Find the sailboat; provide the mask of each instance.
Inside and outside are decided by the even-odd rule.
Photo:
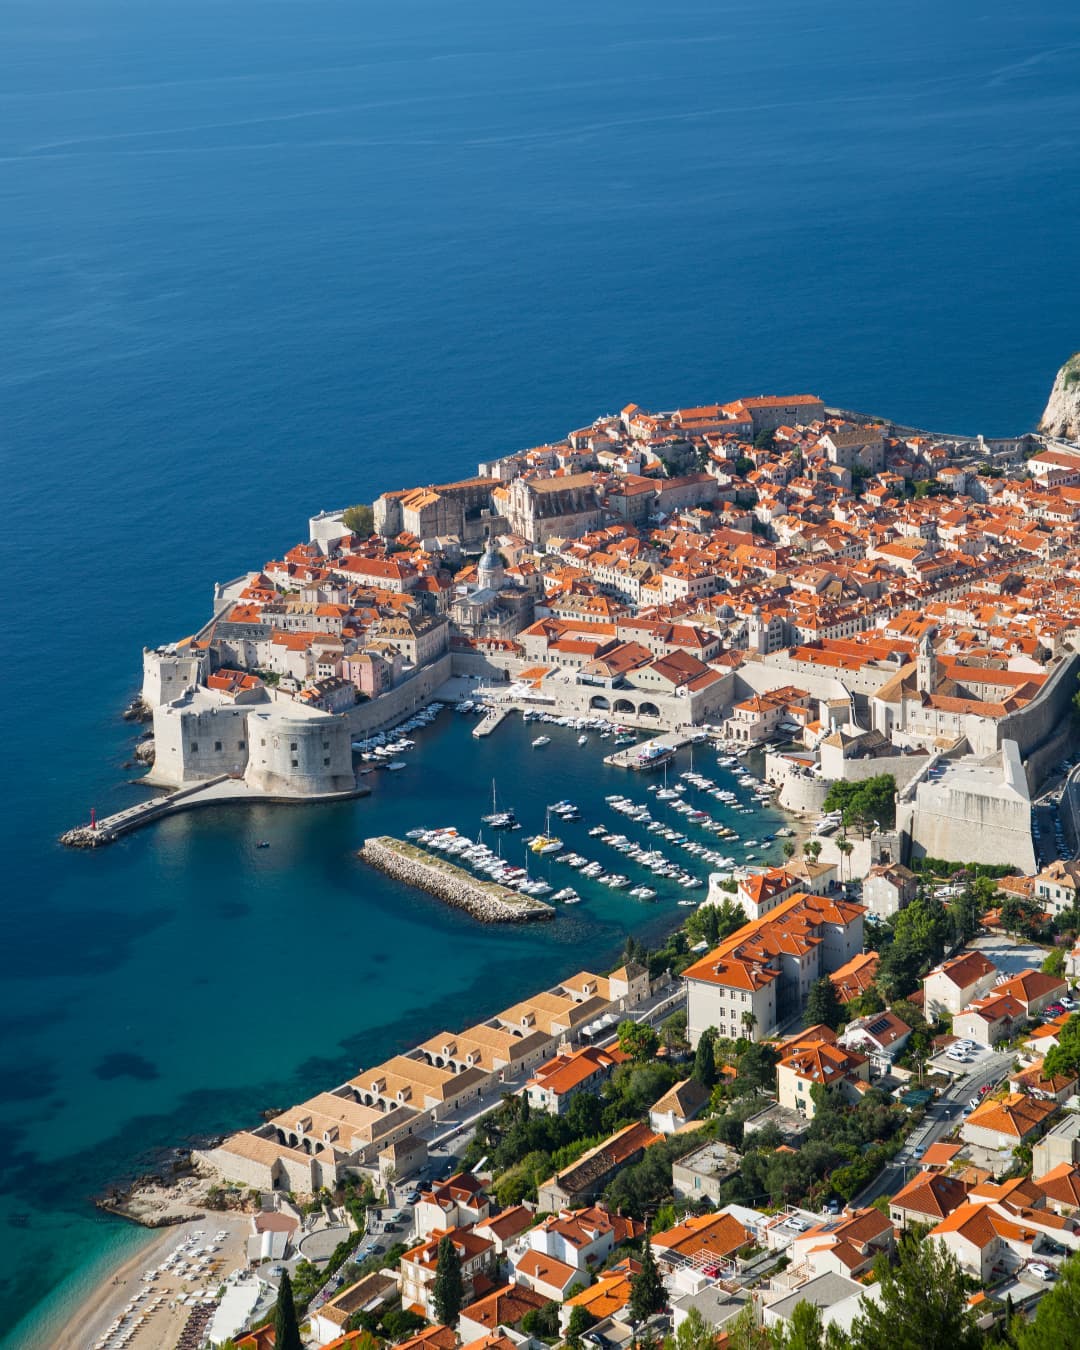
[[[533,852],[543,855],[560,851],[563,847],[563,842],[557,837],[550,834],[550,807],[546,815],[545,832],[531,840],[529,845]]]
[[[515,826],[515,817],[512,808],[501,812],[497,808],[496,782],[493,777],[492,784],[492,811],[481,818],[483,822],[496,829],[511,828]]]

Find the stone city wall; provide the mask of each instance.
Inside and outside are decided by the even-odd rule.
[[[451,657],[448,653],[419,671],[401,684],[388,692],[358,704],[347,712],[351,734],[355,737],[366,736],[401,721],[431,702],[439,688],[451,677]]]

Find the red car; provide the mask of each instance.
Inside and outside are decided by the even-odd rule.
[[[991,1084],[984,1084],[979,1090],[978,1096],[984,1096],[991,1091]]]

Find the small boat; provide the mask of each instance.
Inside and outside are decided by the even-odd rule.
[[[256,848],[261,849],[265,849],[270,847],[269,841],[261,840],[256,843]]]
[[[542,735],[532,740],[532,748],[540,748],[549,744],[550,742],[550,737]]]
[[[577,739],[579,746],[583,746],[587,743],[589,738],[587,734],[581,734]]]
[[[407,766],[405,761],[393,761],[386,766],[389,771],[396,771],[404,769]]]

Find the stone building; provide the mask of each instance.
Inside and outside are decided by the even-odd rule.
[[[550,537],[575,538],[598,526],[601,518],[599,498],[592,473],[555,477],[526,479],[517,478],[510,484],[507,514],[510,529],[542,549]]]

